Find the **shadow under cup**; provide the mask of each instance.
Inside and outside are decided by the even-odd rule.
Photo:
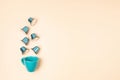
[[[21,59],[21,61],[26,68],[28,72],[34,72],[35,71],[37,67],[39,62],[39,58],[35,56],[27,56],[29,57],[25,57]]]

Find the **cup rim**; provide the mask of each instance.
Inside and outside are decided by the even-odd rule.
[[[24,60],[27,62],[32,62],[30,63],[35,62],[39,61],[39,58],[36,56],[28,56],[21,59],[23,59],[30,58],[28,57],[36,58],[36,60],[35,61],[33,60],[34,61]]]

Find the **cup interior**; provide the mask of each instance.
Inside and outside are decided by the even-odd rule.
[[[38,61],[38,57],[28,56],[30,57],[26,57],[25,60],[26,61],[30,62],[34,62]]]

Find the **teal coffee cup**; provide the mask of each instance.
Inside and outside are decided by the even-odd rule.
[[[39,62],[39,58],[35,56],[30,56],[26,57],[23,57],[21,60],[21,61],[26,68],[28,72],[34,72],[35,71],[37,67]]]

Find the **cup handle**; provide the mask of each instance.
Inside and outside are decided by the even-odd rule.
[[[22,58],[21,61],[23,65],[25,65],[24,62],[24,58]]]

